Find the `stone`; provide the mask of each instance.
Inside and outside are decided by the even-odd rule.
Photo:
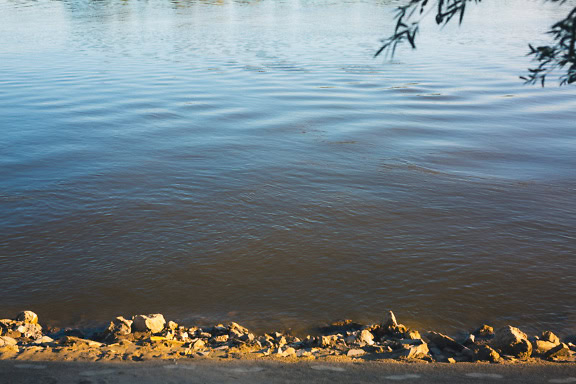
[[[526,334],[517,328],[508,325],[500,329],[496,332],[492,341],[492,347],[504,354],[513,356],[522,359],[526,359],[530,357],[532,353],[532,346]]]
[[[364,355],[366,352],[362,349],[351,349],[347,351],[346,356],[349,357],[358,357]]]
[[[36,313],[26,310],[28,311],[23,311],[19,313],[16,317],[16,321],[18,321],[30,324],[37,324],[38,322],[38,317]]]
[[[428,358],[430,352],[427,344],[422,341],[421,343],[416,345],[412,344],[404,344],[402,349],[399,354],[399,357],[419,359]]]
[[[17,343],[17,342],[14,338],[7,336],[0,336],[0,346],[5,346],[16,345]]]
[[[97,342],[92,340],[77,338],[79,337],[69,336],[65,336],[64,338],[60,339],[60,343],[64,345],[71,346],[81,346],[96,347],[98,348],[103,346],[103,343]]]
[[[398,327],[398,323],[394,314],[392,311],[388,311],[388,313],[386,313],[382,322],[382,327],[387,328],[393,328]]]
[[[374,336],[369,330],[365,329],[363,330],[362,330],[358,336],[358,342],[360,343],[364,343],[368,345],[373,345],[374,343]]]
[[[215,343],[224,343],[228,341],[229,340],[229,336],[225,334],[225,335],[216,336],[211,339],[212,342]]]
[[[546,341],[552,343],[556,345],[560,344],[560,340],[559,337],[552,332],[550,331],[544,331],[540,337],[540,340]]]
[[[240,338],[240,340],[247,342],[253,342],[255,339],[255,337],[253,333],[248,332],[248,333],[243,334]]]
[[[485,324],[480,327],[472,332],[472,333],[475,337],[486,338],[490,338],[494,336],[494,328],[490,326]]]
[[[338,338],[338,337],[334,335],[329,335],[331,336],[321,336],[319,339],[319,346],[325,348],[332,347],[336,345]]]
[[[279,338],[274,342],[280,347],[282,347],[287,344],[287,341],[285,337],[283,336]]]
[[[474,360],[479,361],[483,361],[496,362],[500,360],[500,354],[488,345],[481,345],[474,349]]]
[[[34,344],[49,344],[55,342],[53,341],[55,340],[48,336],[44,336],[34,341]]]
[[[329,335],[333,334],[342,333],[352,332],[360,330],[363,326],[360,324],[352,321],[352,320],[347,319],[331,323],[329,326],[320,327],[320,332],[325,335]]]
[[[231,322],[228,328],[229,328],[230,331],[235,331],[239,333],[240,334],[245,334],[249,333],[249,330],[246,328],[234,322]]]
[[[347,335],[344,340],[347,345],[355,344],[357,340],[357,336],[355,335]]]
[[[146,332],[157,333],[161,332],[164,328],[166,322],[162,314],[150,314],[148,315],[138,315],[133,317],[132,330],[139,332]]]
[[[535,340],[533,343],[533,354],[536,355],[543,355],[547,353],[550,350],[556,347],[558,344],[553,343],[549,341],[541,340]]]
[[[561,343],[552,349],[548,351],[545,355],[546,359],[552,360],[557,359],[565,358],[571,356],[571,351],[569,347],[565,343]]]
[[[404,335],[406,339],[410,339],[417,340],[422,338],[420,333],[416,330],[408,330]]]
[[[283,351],[282,355],[286,357],[293,356],[297,355],[296,354],[296,349],[292,347],[288,347]]]
[[[172,321],[168,321],[167,326],[167,328],[174,331],[175,330],[178,328],[178,324],[176,322]]]
[[[397,341],[401,344],[412,345],[418,345],[423,341],[420,339],[401,339]]]
[[[442,350],[449,349],[455,352],[461,352],[464,348],[464,346],[456,341],[450,337],[441,333],[435,332],[429,332],[424,335],[428,339],[429,343],[434,345]]]
[[[42,337],[42,328],[39,324],[35,323],[24,323],[24,325],[21,325],[16,328],[16,331],[20,333],[22,338],[23,337],[35,340]]]
[[[115,342],[123,339],[130,335],[132,331],[132,327],[133,321],[126,319],[122,316],[118,316],[113,320],[105,330],[96,336],[97,339],[102,341],[109,342]],[[77,337],[83,337],[83,335],[78,335],[70,334]]]
[[[454,358],[450,357],[448,358],[447,359],[447,363],[451,364],[455,364],[456,362],[456,360]]]

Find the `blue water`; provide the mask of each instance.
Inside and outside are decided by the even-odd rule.
[[[65,325],[105,321],[116,315],[158,311],[183,322],[236,320],[257,328],[282,327],[300,328],[345,317],[376,322],[390,308],[407,324],[451,331],[485,322],[576,333],[576,257],[576,87],[559,87],[553,78],[546,88],[526,86],[517,78],[532,64],[526,56],[528,42],[546,42],[543,32],[566,10],[556,5],[524,0],[487,2],[470,9],[463,25],[440,29],[425,21],[417,50],[402,49],[392,61],[372,58],[380,39],[392,31],[395,1],[374,0],[150,1],[0,0],[0,318],[27,307],[39,313],[41,320]]]

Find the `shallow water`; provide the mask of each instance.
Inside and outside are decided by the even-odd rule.
[[[426,25],[417,51],[402,50],[392,62],[372,58],[381,38],[391,31],[394,1],[376,0],[148,1],[0,0],[0,318],[27,307],[55,325],[90,324],[121,315],[158,311],[173,319],[189,322],[236,320],[257,329],[280,327],[299,329],[341,317],[376,322],[388,308],[407,324],[453,331],[486,322],[576,333],[576,196],[576,88],[558,88],[553,81],[545,89],[523,85],[518,78],[531,63],[525,55],[529,41],[544,41],[541,33],[564,12],[559,7],[526,0],[487,2],[471,10],[461,29],[453,25],[440,33],[433,25]]]

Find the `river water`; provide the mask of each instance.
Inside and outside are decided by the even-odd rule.
[[[391,32],[393,9],[401,2],[381,0],[183,0],[36,0],[0,0],[0,318],[28,308],[38,312],[42,321],[55,325],[95,324],[119,315],[158,312],[185,323],[235,320],[257,329],[283,328],[302,329],[342,317],[373,323],[391,308],[405,324],[453,332],[487,322],[497,325],[512,323],[528,331],[547,329],[576,334],[576,87],[559,87],[553,78],[545,88],[524,85],[518,78],[532,64],[526,56],[528,42],[546,42],[543,32],[567,9],[531,0],[489,0],[471,8],[462,26],[448,26],[442,31],[425,21],[417,50],[401,49],[392,61],[372,57],[381,39]]]

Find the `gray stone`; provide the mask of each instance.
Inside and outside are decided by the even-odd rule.
[[[450,349],[455,352],[461,352],[464,348],[464,346],[448,336],[437,332],[429,332],[424,335],[430,343],[443,350]]]
[[[517,328],[510,326],[505,326],[497,331],[492,342],[492,346],[503,354],[510,355],[522,359],[526,359],[530,357],[532,353],[532,346],[526,334]]]
[[[148,315],[138,315],[133,317],[132,330],[139,332],[145,332],[158,333],[162,331],[166,323],[163,314],[150,314]]]

